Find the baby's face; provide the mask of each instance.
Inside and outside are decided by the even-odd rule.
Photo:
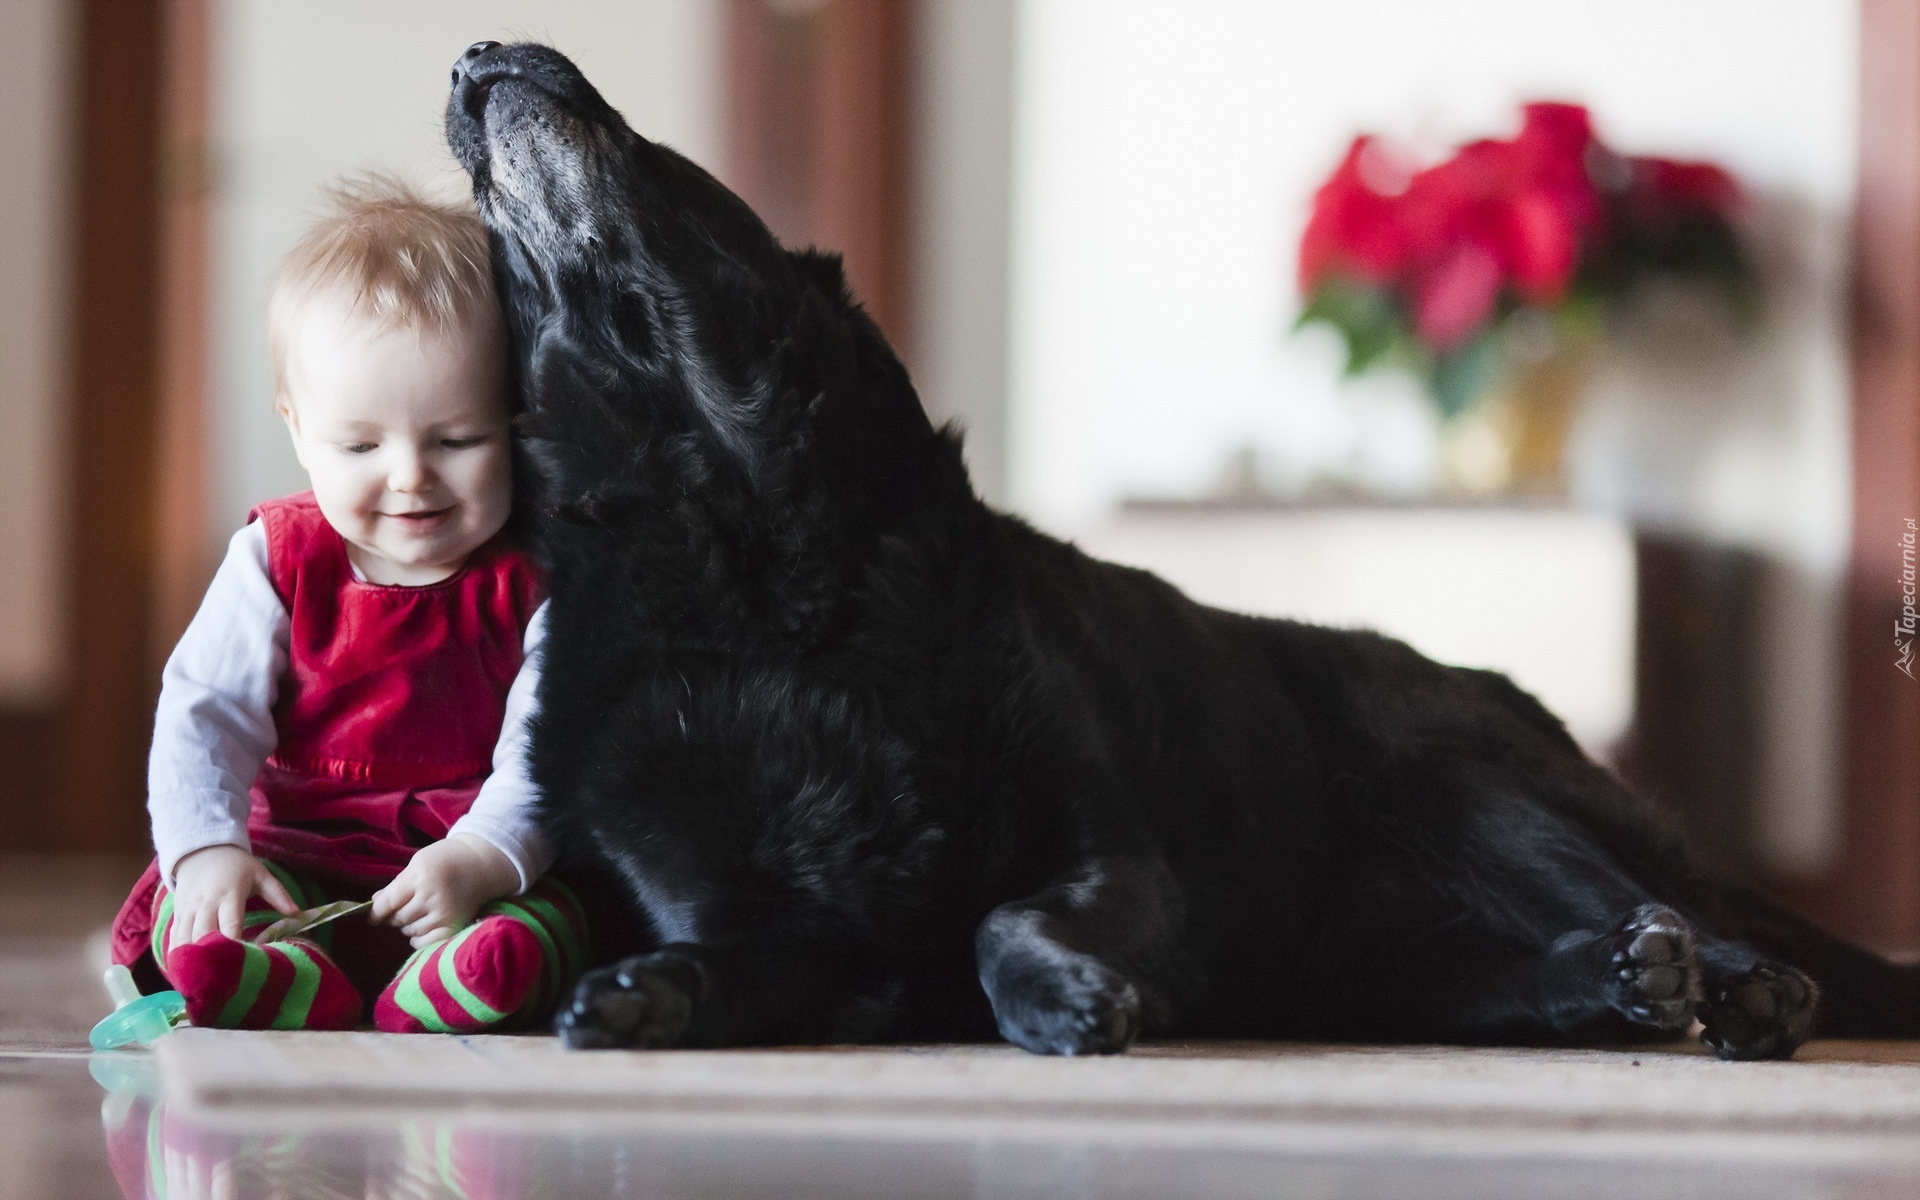
[[[468,328],[444,332],[389,327],[351,312],[343,297],[312,298],[290,333],[281,410],[323,515],[347,542],[350,559],[370,583],[419,586],[445,579],[504,525],[512,502],[502,334],[492,314]]]

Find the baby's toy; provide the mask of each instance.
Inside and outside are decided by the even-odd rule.
[[[259,943],[274,942],[300,935],[340,918],[370,908],[371,900],[359,901],[339,901],[304,910],[268,925],[249,940]]]
[[[115,1011],[96,1024],[90,1032],[89,1041],[94,1050],[113,1050],[135,1043],[144,1047],[186,1021],[185,1000],[178,991],[164,991],[142,996],[127,967],[117,964],[108,968],[104,975],[106,988],[115,1005]]]

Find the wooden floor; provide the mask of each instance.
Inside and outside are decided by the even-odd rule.
[[[84,1032],[105,1009],[86,934],[109,916],[132,872],[126,864],[0,864],[0,1187],[0,1200],[129,1196],[454,1197],[511,1200],[541,1196],[914,1198],[1171,1197],[1876,1197],[1920,1194],[1920,1044],[1815,1043],[1793,1064],[1726,1064],[1684,1051],[1556,1052],[1281,1045],[1150,1045],[1118,1059],[1041,1060],[1004,1047],[567,1055],[546,1037],[461,1038],[181,1031],[152,1053],[88,1056]]]
[[[109,1168],[101,1122],[103,1091],[88,1075],[87,1031],[108,1007],[102,984],[90,965],[88,935],[108,923],[142,864],[109,861],[0,858],[0,1200],[29,1200],[71,1196],[79,1200],[123,1195]],[[90,953],[103,958],[105,946],[97,940]]]
[[[1685,1046],[1603,1051],[1247,1043],[1144,1043],[1125,1055],[1074,1060],[1036,1057],[1005,1045],[571,1053],[544,1036],[423,1037],[357,1033],[258,1033],[182,1030],[157,1046],[158,1073],[169,1103],[208,1122],[243,1128],[331,1110],[346,1124],[428,1109],[507,1115],[533,1111],[562,1123],[602,1118],[882,1136],[960,1128],[1029,1137],[1035,1130],[1164,1145],[1204,1136],[1212,1144],[1423,1146],[1436,1139],[1552,1148],[1600,1143],[1649,1157],[1837,1157],[1920,1164],[1920,1043],[1815,1042],[1792,1063],[1728,1064]]]

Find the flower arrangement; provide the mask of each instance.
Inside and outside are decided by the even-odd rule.
[[[1422,377],[1444,416],[1453,417],[1472,405],[1496,378],[1503,359],[1503,334],[1516,312],[1544,315],[1561,335],[1591,338],[1606,307],[1622,300],[1647,276],[1692,277],[1719,291],[1743,318],[1758,311],[1756,274],[1735,222],[1744,201],[1740,186],[1725,170],[1711,163],[1619,155],[1595,137],[1586,108],[1564,103],[1527,104],[1518,137],[1470,142],[1439,164],[1416,170],[1403,154],[1374,136],[1357,137],[1330,178],[1319,188],[1301,245],[1298,281],[1307,301],[1299,323],[1327,322],[1344,337],[1348,375],[1391,363]]]

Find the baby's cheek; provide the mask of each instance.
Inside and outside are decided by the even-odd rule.
[[[466,487],[476,505],[479,528],[476,532],[490,537],[504,525],[510,513],[512,501],[511,458],[504,441],[497,447],[488,446],[484,461],[476,461]]]

